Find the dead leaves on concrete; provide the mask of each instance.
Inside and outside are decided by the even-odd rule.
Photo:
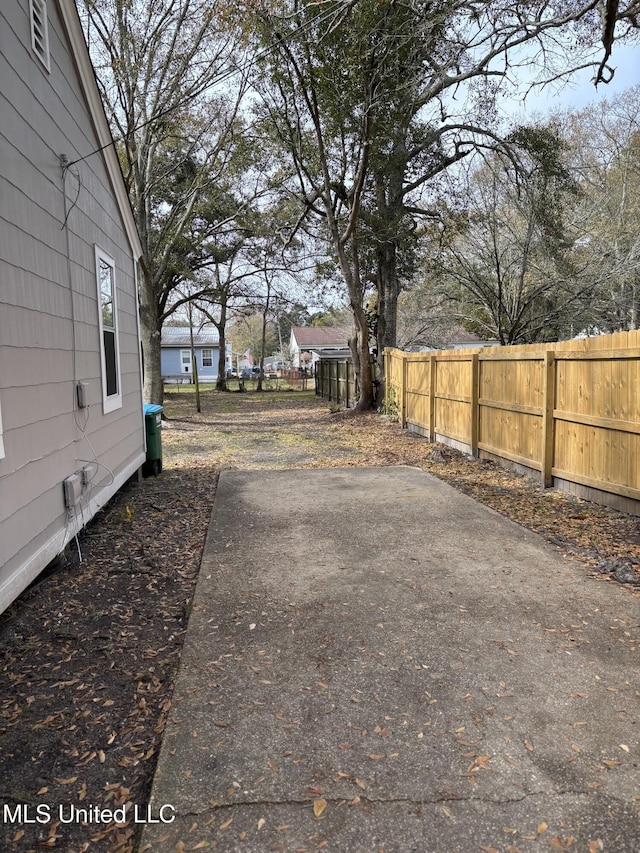
[[[581,847],[574,836],[568,835],[556,835],[552,837],[544,837],[548,830],[548,825],[543,821],[534,833],[520,835],[517,830],[507,827],[503,827],[503,832],[517,836],[525,842],[538,840],[545,842],[550,851],[570,851],[577,853],[599,853],[605,849],[602,839],[594,839],[589,841],[588,849]],[[523,849],[512,843],[508,843],[506,848],[479,844],[477,849],[486,853],[500,853],[503,849],[510,853],[526,853]]]
[[[146,802],[170,703],[170,696],[215,488],[215,472],[221,464],[246,468],[405,464],[419,466],[522,524],[524,518],[531,527],[589,566],[620,560],[640,565],[640,530],[637,519],[551,491],[544,492],[531,482],[493,466],[472,462],[454,451],[434,455],[432,446],[372,413],[358,418],[331,418],[325,403],[314,398],[237,395],[203,395],[203,415],[197,416],[188,393],[170,393],[166,405],[171,419],[164,430],[165,474],[121,495],[102,512],[81,540],[83,563],[73,561],[26,593],[0,620],[0,724],[2,803],[25,801],[95,803],[109,807]],[[133,825],[80,828],[73,837],[71,827],[54,822],[43,832],[33,827],[0,828],[0,846],[6,851],[49,849],[79,853],[128,853],[136,840]],[[499,760],[478,749],[466,758],[463,778],[478,786]],[[577,850],[570,833],[553,830],[519,836],[546,839],[551,850]],[[367,794],[367,780],[350,774],[338,780],[352,786],[353,796],[344,800],[347,807],[361,807]],[[333,808],[332,798],[310,792],[313,820],[324,822]],[[614,773],[628,755],[627,743],[601,761],[599,773]],[[635,644],[634,627],[621,623],[610,627],[617,643]],[[374,749],[367,755],[374,766],[394,757],[393,750]],[[557,638],[569,648],[578,631],[570,626]],[[517,853],[517,837],[512,834],[496,848]],[[567,758],[581,759],[579,737],[568,744]],[[531,735],[520,745],[525,756],[537,748]],[[231,833],[237,827],[224,820],[217,829]],[[591,839],[589,853],[602,849],[600,839]],[[385,744],[385,726],[380,724],[379,745]],[[507,645],[504,653],[521,653]],[[345,755],[353,745],[344,741]]]
[[[177,420],[170,421],[163,436],[179,465],[200,465],[204,463],[241,468],[293,468],[392,465],[410,465],[424,469],[491,508],[539,533],[567,553],[583,562],[601,580],[615,580],[615,572],[602,572],[602,567],[624,564],[631,573],[640,573],[640,523],[637,518],[578,499],[559,491],[542,489],[533,480],[518,476],[492,463],[473,461],[452,448],[430,444],[424,439],[407,432],[373,412],[355,416],[330,416],[326,401],[298,394],[224,395],[208,392],[203,395],[203,413],[197,416],[192,394],[171,389],[167,402],[168,413]],[[632,592],[640,598],[640,589]]]

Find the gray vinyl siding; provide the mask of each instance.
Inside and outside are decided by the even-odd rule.
[[[0,6],[0,208],[0,398],[5,456],[0,461],[0,612],[56,554],[50,552],[95,511],[144,460],[144,439],[134,258],[103,155],[95,152],[100,146],[86,102],[56,0],[48,0],[50,75],[31,49],[29,0],[6,0]],[[121,407],[103,414],[101,351],[95,261],[95,245],[115,260]],[[95,474],[75,513],[69,515],[64,506],[62,481],[89,461]],[[67,174],[68,217],[66,234],[60,155],[77,162]],[[87,382],[87,409],[76,410],[75,380]]]

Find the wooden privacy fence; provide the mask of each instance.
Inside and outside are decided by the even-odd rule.
[[[348,358],[337,359],[333,358],[327,359],[323,358],[315,364],[316,394],[347,408],[354,406],[356,402],[356,394],[355,381],[352,361]]]
[[[479,457],[503,461],[531,473],[536,471],[546,486],[554,485],[581,496],[640,514],[640,332],[636,331],[549,344],[411,353],[388,348],[385,352],[387,408],[397,407],[401,426]]]

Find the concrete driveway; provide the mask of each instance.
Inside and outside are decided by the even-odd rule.
[[[590,578],[583,567],[562,558],[538,537],[417,469],[393,468],[225,472],[221,476],[172,707],[154,784],[150,823],[145,828],[141,850],[334,851],[447,853],[552,851],[640,853],[640,793],[639,750],[640,650],[638,601],[622,587]]]

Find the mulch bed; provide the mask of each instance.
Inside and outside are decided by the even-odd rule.
[[[130,817],[124,827],[102,822],[103,815],[83,826],[71,808],[112,810],[129,803],[139,805],[139,818],[144,817],[180,656],[217,479],[215,470],[203,468],[192,470],[170,470],[157,479],[126,487],[93,521],[79,539],[82,561],[73,542],[58,567],[41,578],[0,617],[0,802],[5,814],[0,831],[0,847],[3,851],[62,850],[71,853],[82,851],[132,851],[141,826]],[[20,821],[15,821],[17,804],[24,805]]]
[[[50,849],[74,853],[133,853],[142,827],[129,808],[125,825],[105,822],[103,813],[87,824],[70,820],[72,807],[97,811],[137,805],[139,820],[144,818],[178,665],[220,466],[250,468],[406,464],[420,467],[538,533],[584,566],[585,573],[602,582],[637,581],[640,564],[640,519],[551,490],[544,490],[532,481],[407,434],[375,413],[356,418],[347,413],[330,414],[326,402],[298,395],[203,395],[203,413],[195,414],[192,395],[182,390],[169,393],[166,406],[170,417],[164,432],[165,470],[160,477],[127,486],[83,531],[71,547],[58,567],[44,574],[0,618],[0,806],[5,812],[0,831],[0,849],[20,853]],[[628,593],[640,597],[638,585],[627,583]]]

